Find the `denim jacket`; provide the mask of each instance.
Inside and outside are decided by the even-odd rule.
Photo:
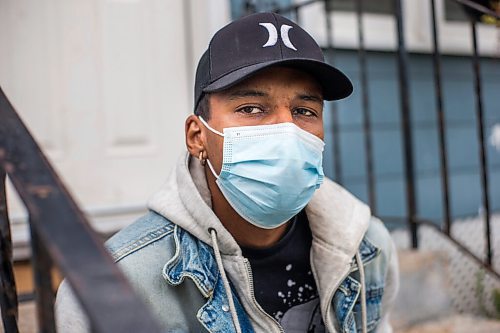
[[[223,263],[231,284],[232,295],[237,315],[242,332],[284,332],[279,324],[257,304],[253,292],[252,274],[248,260],[242,256],[241,250],[232,237],[210,213],[210,203],[202,172],[185,157],[180,161],[173,176],[163,189],[150,202],[150,211],[140,219],[111,238],[107,243],[110,253],[167,332],[235,332],[221,273],[214,259],[214,248],[206,228],[217,228],[219,249]],[[392,332],[387,317],[397,289],[397,267],[394,246],[386,229],[380,221],[371,217],[367,208],[346,191],[331,181],[326,181],[306,209],[313,237],[311,252],[311,266],[318,288],[322,317],[328,332],[361,332],[361,287],[360,271],[354,256],[358,253],[364,268],[367,328],[369,332]],[[68,285],[64,282],[59,291],[56,304],[57,323],[59,331],[76,333],[89,331],[85,317],[74,298]]]

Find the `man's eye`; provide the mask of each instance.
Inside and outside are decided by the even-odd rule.
[[[242,107],[236,110],[238,112],[240,112],[248,114],[255,114],[263,112],[264,111],[260,108],[255,106],[244,106],[246,107]]]
[[[299,115],[311,117],[312,116],[316,116],[316,113],[308,109],[302,108],[296,108],[298,109],[294,109],[293,112],[294,115]]]

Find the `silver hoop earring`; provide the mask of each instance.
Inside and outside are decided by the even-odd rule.
[[[206,164],[206,159],[203,158],[203,151],[200,151],[199,156],[200,164],[203,166],[207,165]]]

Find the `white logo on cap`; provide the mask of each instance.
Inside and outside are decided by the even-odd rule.
[[[278,40],[278,35],[276,27],[271,23],[259,23],[259,25],[264,27],[268,30],[269,36],[268,41],[261,47],[267,47],[276,45],[276,44]],[[289,33],[289,30],[293,28],[292,26],[283,24],[285,25],[281,25],[280,30],[280,35],[284,45],[289,48],[293,50],[297,51],[296,47],[291,43],[288,33]]]

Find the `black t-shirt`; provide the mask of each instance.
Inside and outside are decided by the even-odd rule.
[[[264,249],[242,248],[244,256],[249,259],[252,270],[256,300],[262,308],[282,325],[286,333],[311,332],[318,333],[325,332],[321,317],[318,294],[310,263],[310,252],[312,237],[306,214],[303,210],[291,222],[284,236],[273,247]]]

